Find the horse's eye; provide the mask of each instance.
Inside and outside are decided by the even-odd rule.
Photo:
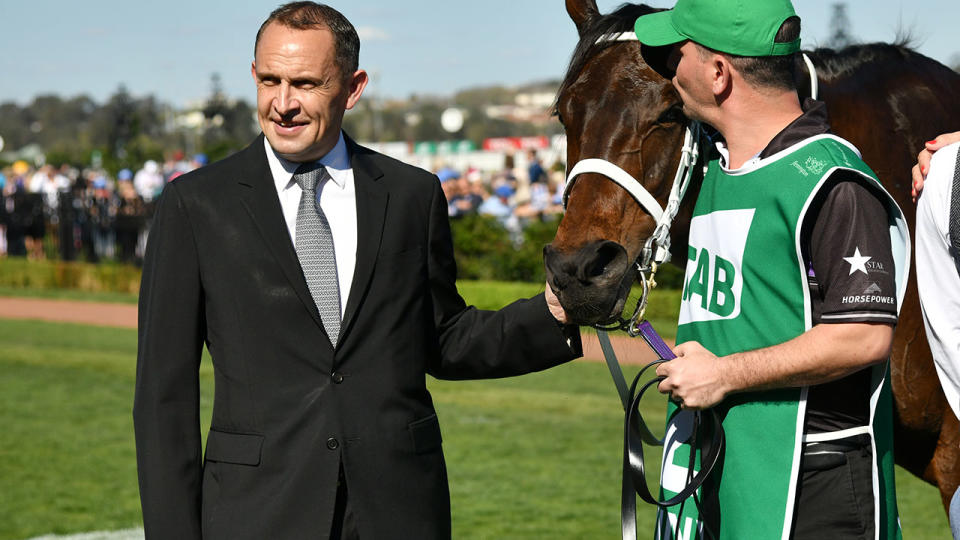
[[[672,106],[662,113],[661,113],[657,120],[657,124],[673,124],[685,121],[685,117],[680,106]]]
[[[551,112],[551,116],[552,116],[556,117],[561,124],[562,125],[564,124],[562,116],[559,111],[559,107],[555,107]]]

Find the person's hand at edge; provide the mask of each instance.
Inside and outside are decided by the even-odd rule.
[[[960,131],[942,134],[930,141],[926,142],[924,147],[918,155],[918,162],[912,169],[912,186],[911,193],[913,201],[916,202],[917,198],[922,190],[924,181],[929,170],[930,160],[934,152],[945,146],[956,142],[960,142]]]

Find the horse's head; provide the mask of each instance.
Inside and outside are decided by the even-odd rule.
[[[685,119],[681,110],[681,101],[670,82],[658,74],[643,61],[638,41],[614,41],[609,37],[625,32],[631,32],[637,17],[657,10],[644,6],[625,5],[607,16],[599,14],[594,0],[567,0],[566,7],[578,30],[580,38],[558,95],[556,111],[566,131],[568,171],[583,159],[600,158],[615,164],[638,180],[662,206],[666,201],[680,155]],[[589,325],[615,320],[620,314],[635,277],[635,262],[655,226],[655,220],[630,194],[603,174],[585,173],[579,175],[569,194],[566,211],[554,241],[545,248],[544,255],[548,282],[575,323]]]

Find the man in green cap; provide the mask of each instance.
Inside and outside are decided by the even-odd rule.
[[[716,144],[694,209],[676,347],[677,359],[657,366],[661,389],[682,406],[670,407],[661,484],[663,497],[680,492],[688,475],[691,410],[715,407],[723,420],[727,446],[721,461],[699,498],[671,508],[658,516],[658,538],[899,538],[893,475],[888,359],[909,265],[909,239],[901,212],[850,143],[831,134],[823,102],[799,99],[795,83],[800,23],[789,0],[679,0],[674,9],[638,18],[635,29],[648,64],[672,80],[687,116],[713,127]]]

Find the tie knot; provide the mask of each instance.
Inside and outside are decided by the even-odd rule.
[[[295,172],[293,178],[296,183],[305,191],[315,191],[317,185],[322,178],[325,172],[324,167],[317,162],[311,163],[303,163]]]

